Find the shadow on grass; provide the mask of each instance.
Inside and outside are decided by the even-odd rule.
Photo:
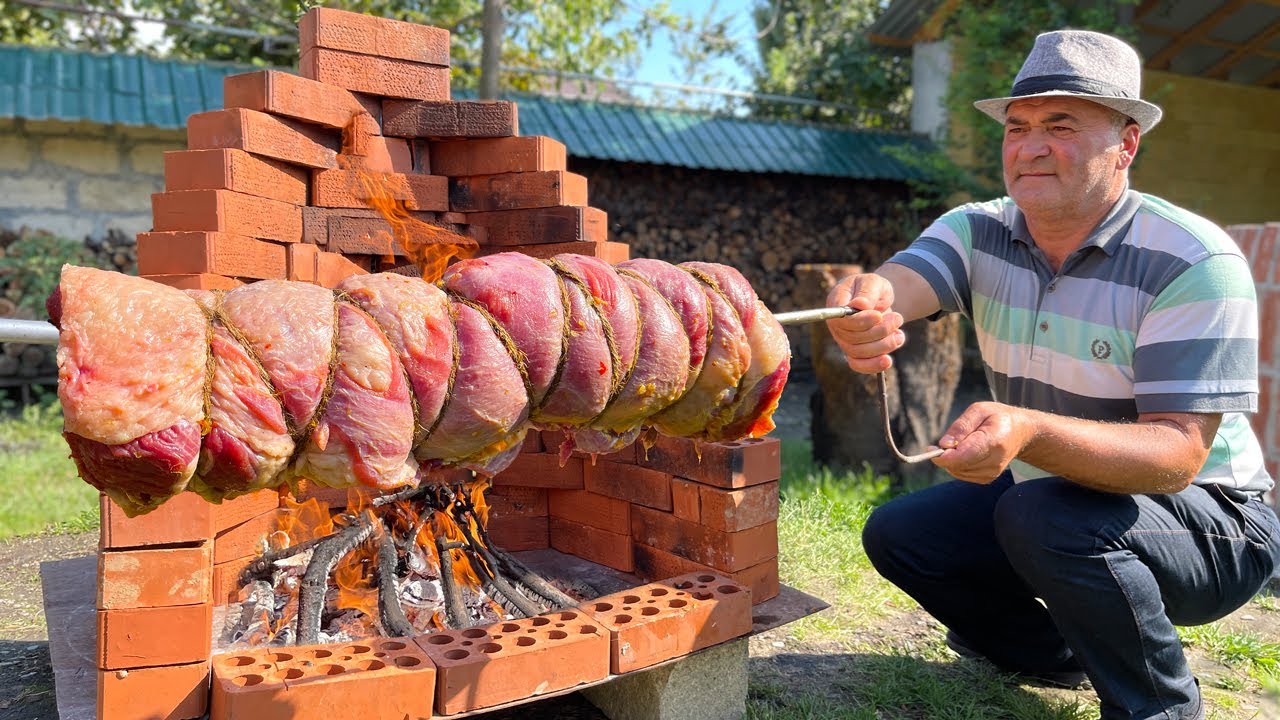
[[[980,663],[961,661],[935,661],[909,655],[840,652],[816,654],[783,653],[767,657],[752,657],[750,663],[751,681],[747,716],[756,720],[782,720],[828,718],[844,720],[1084,720],[1097,716],[1096,696],[1090,691],[1038,691],[1019,685],[1010,678]]]
[[[0,640],[0,720],[56,720],[58,716],[48,642],[42,641]]]

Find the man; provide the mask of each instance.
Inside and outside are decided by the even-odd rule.
[[[1039,35],[1008,97],[979,101],[975,106],[1004,125],[1003,169],[1008,198],[954,208],[876,272],[848,278],[831,292],[829,304],[859,311],[829,325],[853,370],[871,374],[891,367],[890,353],[905,344],[902,323],[942,312],[962,312],[973,321],[995,402],[975,402],[945,431],[935,463],[959,479],[894,499],[871,514],[863,540],[874,566],[945,625],[950,648],[1028,679],[1075,687],[1088,676],[1101,700],[1102,718],[1202,719],[1205,711],[1174,627],[1220,619],[1255,596],[1280,563],[1280,522],[1258,497],[1272,485],[1246,414],[1257,410],[1257,320],[1251,270],[1233,242],[1214,224],[1159,199],[1128,189],[1128,172],[1142,138],[1161,118],[1160,108],[1140,99],[1140,62],[1134,49],[1116,38],[1093,32],[1061,31]]]

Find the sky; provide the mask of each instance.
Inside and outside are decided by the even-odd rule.
[[[752,46],[755,42],[755,28],[749,12],[757,0],[696,0],[670,0],[670,8],[678,14],[699,18],[714,6],[712,18],[729,17],[730,36],[741,46]],[[680,76],[679,61],[675,56],[669,37],[662,36],[656,38],[653,46],[642,61],[635,79],[651,82],[680,83],[684,79]],[[714,66],[726,76],[722,89],[747,90],[748,76],[743,67],[731,61],[720,61]],[[653,0],[635,0],[634,4],[639,7],[650,6],[656,4]]]

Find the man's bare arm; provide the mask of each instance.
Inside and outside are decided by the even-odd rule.
[[[828,326],[835,340],[848,359],[850,368],[861,373],[875,373],[889,368],[893,364],[889,354],[901,347],[906,338],[900,329],[904,323],[931,315],[940,309],[940,303],[933,289],[923,277],[905,266],[891,263],[882,266],[874,273],[859,274],[843,279],[828,295],[827,304],[832,307],[843,306],[851,307],[859,312],[847,317],[828,321]]]

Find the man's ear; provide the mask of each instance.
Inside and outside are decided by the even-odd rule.
[[[1117,169],[1124,170],[1130,167],[1136,157],[1140,142],[1141,131],[1138,123],[1130,122],[1121,130],[1119,154],[1117,161]]]

